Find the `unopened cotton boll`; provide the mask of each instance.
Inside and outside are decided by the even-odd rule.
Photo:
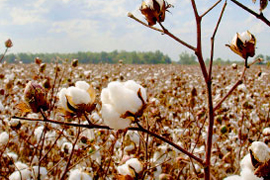
[[[9,140],[9,136],[7,132],[2,132],[0,135],[0,145],[6,145],[7,144]]]
[[[143,87],[132,80],[130,80],[125,82],[121,82],[115,81],[108,84],[108,87],[103,89],[101,93],[102,108],[101,110],[102,116],[104,120],[104,123],[112,128],[117,129],[126,129],[130,124],[132,120],[128,117],[122,117],[127,112],[131,113],[134,115],[140,111],[141,111],[147,98],[146,91]]]
[[[82,170],[76,169],[74,171],[73,169],[70,173],[69,180],[92,180],[92,176],[91,178],[87,173],[80,171]]]

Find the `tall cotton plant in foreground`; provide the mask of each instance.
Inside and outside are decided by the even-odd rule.
[[[101,111],[103,119],[105,124],[114,129],[124,129],[128,127],[134,119],[142,115],[147,97],[146,93],[146,89],[132,80],[124,82],[120,82],[116,81],[109,83],[107,88],[103,89],[101,93],[102,108]]]
[[[89,112],[93,110],[94,109],[95,93],[94,89],[89,84],[84,81],[77,81],[74,86],[73,86],[66,88],[61,89],[59,93],[59,102],[62,109],[65,114],[75,114],[80,115],[85,112]]]

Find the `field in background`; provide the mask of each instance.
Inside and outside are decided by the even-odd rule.
[[[147,89],[148,101],[148,106],[140,121],[142,125],[152,131],[172,140],[199,157],[204,157],[206,140],[207,95],[199,66],[163,65],[127,65],[123,64],[107,65],[81,65],[74,67],[69,64],[47,64],[45,71],[40,71],[40,66],[36,64],[4,64],[0,69],[0,99],[4,107],[1,111],[0,118],[0,133],[4,131],[9,132],[9,143],[0,150],[0,175],[7,177],[15,170],[14,161],[20,161],[30,166],[37,165],[41,157],[47,156],[39,163],[48,170],[48,179],[58,179],[68,160],[69,148],[64,146],[65,142],[73,143],[77,128],[48,124],[46,138],[41,152],[40,129],[44,128],[44,123],[40,122],[22,121],[14,120],[12,116],[24,116],[43,119],[40,114],[26,113],[20,111],[16,105],[22,101],[24,87],[28,81],[34,80],[43,84],[47,87],[48,97],[51,103],[61,88],[73,85],[76,81],[83,80],[91,84],[95,88],[97,96],[96,98],[97,108],[90,116],[96,124],[102,124],[102,119],[100,113],[101,106],[100,99],[100,92],[109,82],[117,80],[122,81],[132,79],[139,83]],[[155,179],[160,172],[171,174],[173,178],[188,179],[202,177],[203,167],[169,146],[158,140],[141,132],[120,132],[96,129],[92,130],[82,129],[71,163],[71,168],[83,168],[93,177],[113,179],[117,173],[116,169],[125,155],[137,157],[145,164],[146,177]],[[251,141],[258,140],[264,141],[266,137],[262,135],[263,128],[270,126],[269,115],[270,79],[268,66],[252,66],[247,72],[244,81],[221,106],[216,112],[213,141],[212,174],[218,180],[232,173],[239,173],[239,162],[246,153]],[[231,66],[213,66],[213,97],[215,105],[240,77],[243,67],[232,68]],[[57,109],[57,102],[49,115],[50,119],[73,122],[78,120],[64,119]],[[15,153],[18,157],[14,160],[7,155],[11,152]]]

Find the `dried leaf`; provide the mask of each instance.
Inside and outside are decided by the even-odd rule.
[[[19,108],[19,110],[22,114],[29,113],[31,112],[31,108],[24,102],[23,101],[21,102],[15,106],[18,110]]]
[[[133,178],[129,175],[118,175],[116,176],[117,180],[134,180],[134,178]]]

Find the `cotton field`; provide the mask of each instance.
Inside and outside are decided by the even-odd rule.
[[[207,122],[208,111],[207,92],[202,74],[199,66],[163,65],[127,65],[122,63],[111,65],[106,64],[90,65],[65,62],[48,64],[39,63],[25,64],[1,64],[0,71],[0,147],[0,179],[22,180],[33,179],[68,179],[72,180],[80,179],[203,179],[204,168],[202,163],[176,148],[181,147],[200,159],[205,159],[208,121]],[[254,66],[247,69],[243,82],[238,86],[222,104],[215,109],[215,115],[211,164],[211,175],[213,179],[221,179],[233,175],[235,179],[240,178],[241,168],[240,162],[249,152],[252,142],[259,141],[268,144],[270,137],[269,105],[270,91],[269,66]],[[214,106],[221,100],[241,76],[244,66],[213,66],[213,98]],[[24,89],[28,85],[34,88],[34,92]],[[264,152],[268,158],[270,152],[267,148]],[[163,141],[159,136],[168,140]],[[121,107],[115,106],[120,103]]]

